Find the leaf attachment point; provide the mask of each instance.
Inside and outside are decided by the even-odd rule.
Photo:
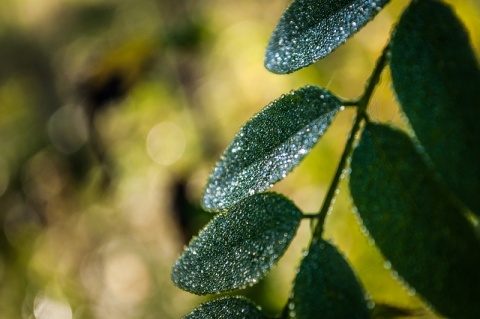
[[[387,4],[389,0],[295,0],[286,10],[281,18],[272,35],[266,50],[265,63],[266,68],[272,72],[281,74],[290,73],[305,67],[326,56],[359,30],[379,12],[383,6]]]
[[[223,210],[231,206],[237,201],[250,195],[264,191],[286,176],[309,152],[326,130],[336,114],[342,107],[340,100],[321,88],[312,86],[308,86],[283,96],[271,103],[246,123],[237,134],[217,164],[209,179],[202,201],[203,207],[208,210],[218,211]]]
[[[217,215],[200,233],[191,243],[174,265],[172,272],[172,279],[176,285],[183,289],[199,295],[225,292],[255,284],[276,264],[287,248],[296,232],[303,215],[293,203],[283,196],[273,193],[263,193],[254,195],[246,198],[234,205],[228,212]]]
[[[480,293],[480,245],[470,224],[465,217],[462,210],[446,191],[435,179],[408,136],[400,131],[387,126],[369,123],[365,128],[358,146],[353,153],[351,166],[350,187],[353,199],[364,225],[385,257],[404,280],[435,309],[446,317],[468,319],[480,318],[480,308],[478,304]]]
[[[307,255],[304,257],[294,283],[293,297],[290,305],[291,317],[306,319],[313,319],[320,318],[327,319],[348,318],[369,319],[369,314],[364,295],[363,290],[354,273],[345,259],[334,246],[323,240],[319,239],[312,243]]]

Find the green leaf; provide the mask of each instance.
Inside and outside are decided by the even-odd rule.
[[[206,210],[223,210],[231,206],[237,201],[250,195],[264,191],[274,183],[284,178],[307,154],[323,134],[333,119],[336,113],[342,108],[341,103],[337,98],[321,88],[309,86],[303,88],[281,97],[270,104],[257,114],[243,126],[223,155],[211,175],[204,193],[202,204]]]
[[[296,0],[287,8],[273,32],[266,51],[265,62],[266,68],[272,72],[281,74],[290,73],[305,67],[326,56],[343,43],[351,36],[359,30],[378,13],[389,0]]]
[[[307,255],[304,257],[294,283],[292,303],[290,306],[290,316],[305,319],[321,318],[325,319],[350,318],[365,319],[369,318],[369,313],[364,295],[363,290],[354,273],[345,259],[334,246],[320,239],[312,243]]]
[[[246,287],[254,284],[266,274],[282,256],[295,234],[303,215],[293,203],[282,195],[271,193],[255,194],[246,198],[234,205],[228,212],[217,215],[200,233],[191,243],[174,265],[172,272],[172,280],[181,288],[196,294],[218,293]]]
[[[364,225],[385,257],[408,284],[440,313],[450,318],[480,318],[480,309],[478,305],[480,298],[480,244],[476,237],[472,226],[465,217],[462,210],[442,184],[438,183],[407,135],[397,130],[383,125],[367,124],[360,141],[352,156],[350,186],[352,196]]]
[[[479,90],[480,86],[480,69],[464,28],[450,7],[439,1],[423,0],[412,2],[401,18],[392,41],[391,71],[395,90],[402,107],[416,135],[436,169],[455,194],[475,213],[480,217],[480,197],[478,193],[480,189],[480,126],[478,122],[480,118]]]
[[[410,318],[422,318],[422,315],[426,315],[426,311],[421,309],[410,309],[396,306],[382,303],[375,303],[375,305],[371,312],[371,319],[387,319]]]
[[[237,296],[233,297],[226,297],[204,303],[183,318],[184,319],[260,319],[266,319],[262,312],[249,300],[242,297]]]

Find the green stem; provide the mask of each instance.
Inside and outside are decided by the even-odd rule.
[[[341,104],[345,107],[356,107],[358,106],[360,101],[359,99],[354,99],[356,100],[341,100]]]
[[[343,153],[329,189],[325,198],[321,209],[318,215],[318,223],[315,229],[314,238],[320,238],[323,232],[324,224],[326,218],[333,203],[332,202],[336,194],[336,192],[344,170],[347,165],[348,159],[352,151],[356,135],[360,130],[362,121],[362,117],[357,114],[356,118],[348,139]]]
[[[308,214],[303,214],[302,218],[305,219],[315,219],[319,217],[319,214],[317,213],[314,214],[310,213]]]
[[[380,79],[381,73],[387,64],[389,55],[389,43],[384,49],[381,56],[378,60],[374,69],[370,77],[365,90],[361,97],[357,100],[351,101],[345,101],[350,103],[349,105],[357,105],[357,114],[343,153],[334,176],[332,182],[326,195],[320,211],[318,215],[318,222],[315,228],[313,238],[321,238],[323,232],[325,220],[330,210],[341,179],[347,166],[350,155],[352,153],[356,137],[362,126],[363,121],[367,120],[366,108]]]

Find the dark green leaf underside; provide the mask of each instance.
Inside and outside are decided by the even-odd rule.
[[[449,6],[438,1],[424,0],[413,2],[402,16],[395,33],[392,44],[391,68],[394,87],[399,100],[406,115],[420,142],[437,170],[448,185],[465,204],[475,213],[480,216],[480,197],[478,193],[480,189],[480,104],[478,96],[480,85],[480,70],[466,31]]]
[[[208,210],[223,210],[231,206],[237,201],[250,195],[264,191],[283,178],[303,159],[323,134],[333,119],[335,115],[342,107],[340,101],[323,89],[312,86],[308,86],[281,97],[270,104],[245,124],[238,133],[217,164],[208,181],[202,202],[203,207]]]
[[[175,264],[172,271],[172,280],[181,288],[196,294],[208,294],[222,292],[242,288],[254,284],[265,275],[282,256],[295,234],[303,215],[292,202],[281,195],[270,193],[252,195],[235,204],[227,213],[220,214],[202,230],[197,238],[193,240]]]
[[[204,303],[183,318],[184,319],[267,319],[262,313],[252,302],[245,298],[239,297],[227,297]]]
[[[480,297],[480,246],[472,228],[459,207],[449,194],[432,176],[430,169],[426,165],[408,136],[399,131],[383,125],[368,124],[363,133],[359,145],[352,156],[350,184],[351,193],[361,219],[385,257],[389,260],[399,275],[438,311],[447,317],[456,318],[480,318],[480,308],[478,304]]]
[[[265,64],[266,68],[275,73],[290,73],[305,67],[326,56],[360,29],[378,13],[389,0],[295,0],[286,10],[281,18],[272,35],[266,51]]]
[[[409,318],[413,319],[414,318],[421,317],[422,319],[422,314],[426,314],[426,310],[421,309],[410,309],[388,304],[375,302],[374,308],[371,311],[371,319],[392,319],[405,318]]]
[[[303,260],[295,280],[291,311],[292,317],[304,319],[314,319],[318,318],[327,319],[350,318],[365,319],[369,318],[369,314],[364,295],[363,290],[349,265],[343,257],[334,246],[322,240],[316,240],[311,246],[307,255]]]

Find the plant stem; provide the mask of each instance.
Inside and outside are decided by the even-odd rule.
[[[317,213],[314,214],[310,213],[311,214],[303,214],[302,218],[305,219],[317,219],[319,216],[319,214]]]
[[[337,192],[338,186],[346,168],[353,149],[356,136],[360,130],[363,122],[367,119],[366,109],[376,87],[380,79],[381,73],[387,64],[389,56],[389,44],[387,44],[378,60],[374,69],[367,83],[365,91],[358,100],[348,101],[350,105],[357,105],[357,114],[344,150],[341,157],[331,184],[325,198],[318,216],[318,221],[312,238],[321,238],[323,232],[325,220],[331,208],[335,196]]]
[[[320,211],[318,215],[318,223],[315,229],[314,238],[320,238],[323,232],[324,224],[326,217],[328,214],[337,190],[340,181],[344,170],[347,165],[348,159],[353,148],[354,143],[356,136],[360,129],[362,121],[362,118],[358,113],[348,139],[343,153],[329,189],[325,198],[322,206]]]
[[[365,113],[366,109],[371,98],[373,94],[375,88],[380,80],[381,74],[383,70],[387,64],[390,56],[390,44],[389,42],[383,50],[382,54],[378,60],[374,69],[370,77],[365,90],[362,96],[360,97],[358,106],[359,108],[358,113],[361,114]]]
[[[342,105],[345,107],[351,107],[355,106],[356,107],[358,106],[360,101],[359,99],[354,99],[356,100],[341,100]]]

